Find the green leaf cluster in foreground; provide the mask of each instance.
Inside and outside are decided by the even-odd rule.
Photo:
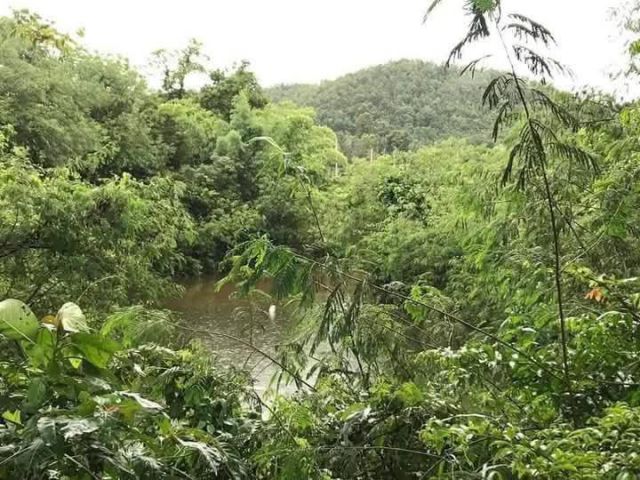
[[[250,411],[250,399],[245,399],[245,376],[230,371],[223,374],[214,370],[195,349],[173,350],[153,344],[145,344],[145,327],[157,330],[161,320],[165,325],[165,334],[172,330],[171,319],[163,312],[144,315],[135,310],[120,311],[106,320],[100,329],[89,325],[78,305],[66,303],[55,317],[46,317],[40,324],[30,309],[17,300],[5,300],[0,305],[3,325],[20,332],[18,340],[5,342],[0,361],[1,448],[0,478],[118,478],[179,478],[186,475],[192,478],[236,478],[247,475],[249,466],[242,454],[249,445],[256,418]]]

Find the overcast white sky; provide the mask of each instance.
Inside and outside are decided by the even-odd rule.
[[[160,48],[175,48],[184,46],[190,37],[201,40],[216,66],[226,66],[243,59],[249,60],[263,84],[310,82],[333,78],[360,68],[402,58],[416,58],[442,62],[465,28],[461,10],[462,0],[448,0],[424,26],[422,17],[430,0],[179,0],[0,0],[0,14],[9,13],[11,8],[28,8],[55,22],[58,27],[66,31],[86,30],[85,44],[102,52],[127,56],[135,66],[146,65],[151,51]],[[615,22],[610,20],[610,9],[621,0],[503,0],[504,10],[524,12],[549,27],[559,40],[558,57],[574,69],[576,79],[560,84],[566,86],[594,85],[611,90],[608,75],[620,61],[620,47]]]

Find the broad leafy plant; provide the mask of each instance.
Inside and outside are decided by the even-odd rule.
[[[120,312],[110,318],[97,330],[74,302],[64,304],[55,315],[45,316],[40,322],[27,306],[18,300],[8,299],[0,303],[0,342],[4,349],[0,361],[0,403],[2,407],[0,429],[0,478],[42,479],[46,478],[238,478],[247,475],[248,467],[241,454],[246,442],[243,431],[251,432],[251,421],[242,415],[240,400],[243,396],[244,377],[224,376],[216,371],[193,350],[173,350],[151,343],[139,343],[153,339],[149,333],[171,329],[167,316],[138,309]]]

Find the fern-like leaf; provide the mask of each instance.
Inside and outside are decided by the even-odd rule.
[[[539,23],[534,21],[523,15],[515,13],[508,16],[514,21],[503,27],[503,31],[510,31],[513,33],[514,37],[523,40],[529,40],[543,43],[546,46],[557,43],[556,39],[548,29]]]
[[[554,59],[540,55],[530,48],[524,45],[515,45],[512,49],[516,59],[527,67],[528,70],[534,75],[543,77],[553,78],[555,73],[567,74],[568,76],[571,73],[567,67]]]
[[[552,114],[562,125],[575,131],[578,127],[579,123],[577,119],[566,109],[554,101],[544,92],[538,89],[530,89],[532,103],[539,105],[545,110]]]
[[[460,75],[461,76],[465,75],[468,72],[472,73],[471,74],[472,79],[473,78],[475,77],[475,73],[480,63],[486,59],[491,57],[493,55],[485,55],[481,57],[474,60],[470,62],[461,70]]]

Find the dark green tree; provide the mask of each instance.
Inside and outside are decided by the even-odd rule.
[[[227,73],[222,70],[216,70],[210,73],[209,76],[211,83],[203,87],[200,92],[200,101],[203,107],[226,120],[230,120],[234,105],[234,99],[239,95],[244,92],[250,107],[258,109],[263,108],[267,103],[267,99],[257,81],[256,77],[249,69],[249,62],[243,61],[237,66],[233,72]]]

